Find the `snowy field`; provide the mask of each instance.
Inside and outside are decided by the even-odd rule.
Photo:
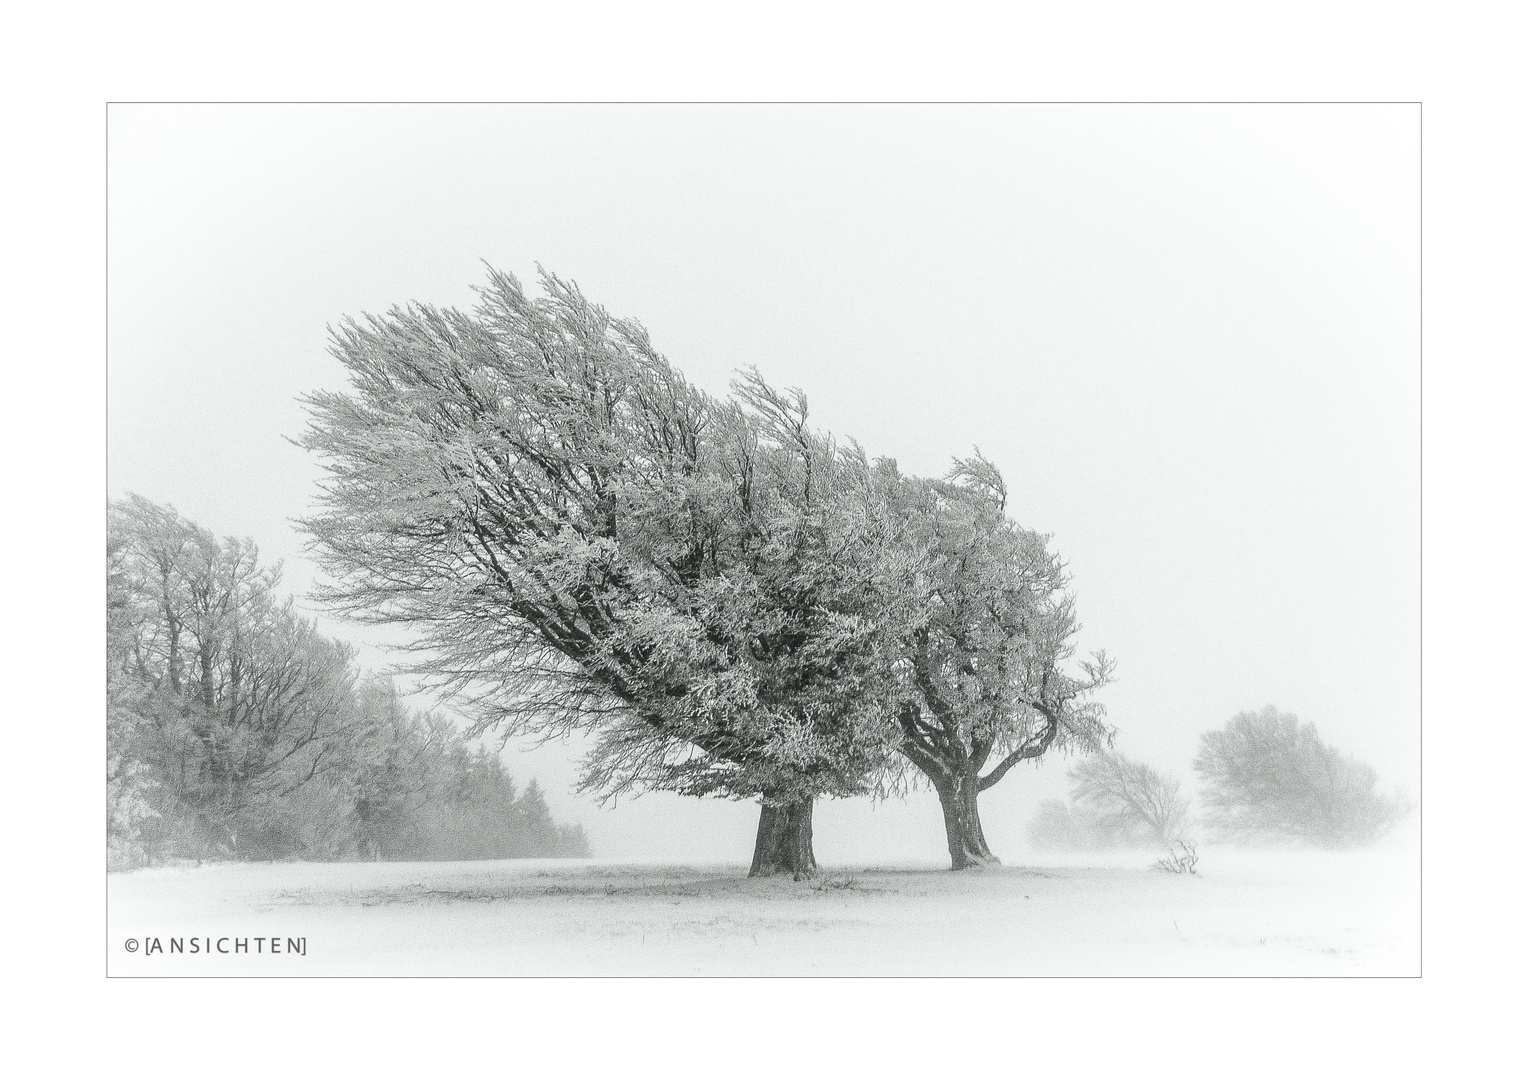
[[[108,968],[111,975],[1123,975],[1418,975],[1420,970],[1419,867],[1414,844],[1355,854],[1205,848],[1197,878],[1151,870],[1146,853],[1043,858],[990,871],[957,873],[927,865],[828,867],[816,881],[748,880],[743,866],[592,860],[525,860],[465,863],[229,864],[153,869],[108,876]],[[271,955],[257,938],[303,939],[304,953]],[[213,951],[191,954],[192,937]]]

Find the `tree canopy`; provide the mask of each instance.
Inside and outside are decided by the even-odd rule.
[[[1386,796],[1376,791],[1377,775],[1371,767],[1322,742],[1314,726],[1269,705],[1259,712],[1240,712],[1220,730],[1203,733],[1194,766],[1202,781],[1207,823],[1220,838],[1238,840],[1295,839],[1335,849],[1370,842],[1397,824],[1409,807],[1399,795]]]
[[[327,469],[318,511],[303,524],[332,583],[320,595],[336,609],[359,619],[411,626],[416,671],[471,710],[479,728],[547,738],[583,730],[595,737],[582,782],[599,793],[653,790],[762,800],[755,871],[811,871],[811,803],[818,797],[884,792],[905,781],[909,764],[941,794],[955,867],[992,861],[975,807],[978,793],[1052,748],[1093,747],[1110,736],[1092,692],[1109,680],[1110,662],[1101,654],[1067,673],[1077,626],[1064,568],[1043,537],[1008,520],[1002,476],[978,453],[941,480],[921,480],[810,427],[804,394],[779,391],[749,371],[719,400],[687,384],[634,321],[613,318],[569,283],[542,271],[542,295],[532,300],[513,276],[492,271],[471,312],[411,304],[339,325],[330,348],[350,374],[350,388],[309,394],[310,424],[301,441]]]
[[[877,630],[896,603],[896,549],[885,540],[864,455],[810,430],[802,395],[781,394],[749,375],[725,403],[694,389],[653,349],[639,324],[612,318],[567,282],[543,273],[543,296],[532,301],[512,276],[492,272],[471,313],[415,304],[339,327],[331,348],[351,373],[351,391],[310,394],[311,423],[302,441],[328,470],[319,512],[305,522],[321,564],[335,579],[322,598],[357,619],[406,623],[417,632],[415,669],[471,708],[480,727],[546,737],[589,728],[599,737],[585,783],[602,791],[652,789],[764,799],[765,813],[805,804],[807,831],[812,798],[869,791],[898,745]]]
[[[902,691],[898,709],[903,754],[940,795],[953,868],[996,862],[981,827],[977,799],[1021,761],[1038,759],[1052,749],[1095,749],[1113,737],[1101,705],[1090,696],[1111,678],[1113,664],[1102,652],[1083,662],[1077,674],[1065,671],[1078,627],[1065,567],[1048,546],[1048,538],[1014,524],[1006,515],[1007,491],[999,470],[979,454],[959,461],[941,482],[906,477],[900,485],[898,505],[907,545],[919,557],[914,618],[898,629]]]

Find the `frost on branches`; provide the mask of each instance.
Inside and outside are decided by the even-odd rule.
[[[474,711],[478,729],[549,737],[586,730],[596,739],[583,776],[586,789],[608,794],[656,789],[761,801],[752,874],[812,873],[811,811],[815,798],[885,792],[903,781],[908,761],[941,793],[955,867],[992,861],[976,811],[976,795],[1024,759],[1105,738],[1100,708],[1085,698],[1109,677],[1103,657],[1065,675],[1075,623],[1062,569],[1041,538],[1006,521],[1001,480],[983,458],[963,463],[944,482],[918,480],[808,427],[805,397],[777,391],[751,372],[721,401],[690,386],[652,347],[644,330],[589,303],[573,285],[543,272],[543,297],[531,300],[513,277],[492,271],[471,313],[413,304],[340,326],[331,348],[351,374],[350,390],[310,394],[311,424],[302,441],[328,469],[319,512],[304,523],[333,582],[323,599],[361,620],[407,624],[415,631],[416,671]]]
[[[132,495],[111,504],[108,520],[107,775],[108,868],[123,869],[180,859],[318,858],[476,858],[588,856],[587,839],[578,827],[556,825],[535,782],[519,792],[496,753],[472,749],[448,719],[407,709],[388,679],[362,677],[345,646],[325,638],[275,594],[279,570],[260,566],[253,542],[216,537],[167,508]]]
[[[544,297],[532,302],[512,277],[494,273],[472,314],[413,305],[342,327],[333,348],[352,374],[352,392],[311,394],[312,423],[303,441],[329,469],[321,513],[306,522],[323,565],[337,579],[326,600],[361,620],[407,623],[417,631],[418,671],[474,708],[480,727],[549,736],[591,728],[598,736],[585,784],[604,791],[663,789],[763,801],[754,873],[811,873],[811,800],[868,791],[897,746],[875,628],[890,600],[878,589],[885,552],[868,505],[868,466],[806,428],[804,400],[775,393],[755,377],[740,384],[737,401],[721,403],[690,387],[652,348],[639,325],[611,318],[567,283],[543,274]]]
[[[134,495],[111,505],[108,521],[108,835],[113,845],[113,865],[130,866],[163,854],[191,851],[234,855],[267,853],[281,830],[273,815],[284,800],[334,765],[333,747],[357,722],[351,699],[355,673],[347,647],[325,639],[274,594],[280,570],[259,566],[257,548],[247,540],[220,540],[168,509]]]
[[[1080,672],[1068,675],[1062,667],[1072,654],[1077,624],[1063,564],[1047,547],[1047,538],[1014,524],[1006,516],[1006,488],[996,467],[979,455],[959,462],[942,482],[909,478],[900,485],[899,502],[908,544],[922,556],[916,617],[900,644],[903,691],[898,710],[903,755],[934,788],[941,800],[952,868],[961,869],[997,863],[982,831],[977,796],[1000,781],[1018,762],[1037,759],[1052,749],[1095,749],[1113,736],[1103,719],[1103,708],[1089,696],[1109,680],[1113,664],[1101,653],[1080,664]]]

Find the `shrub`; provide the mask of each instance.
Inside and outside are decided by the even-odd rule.
[[[1179,840],[1164,857],[1153,864],[1153,868],[1170,873],[1198,876],[1197,865],[1199,858],[1196,842],[1191,840]]]

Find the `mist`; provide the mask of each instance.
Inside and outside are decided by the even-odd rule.
[[[1012,517],[1045,534],[1067,560],[1083,624],[1079,653],[1104,647],[1118,662],[1116,681],[1101,693],[1122,751],[1191,780],[1200,735],[1270,703],[1318,726],[1325,740],[1374,766],[1384,783],[1416,791],[1419,771],[1419,148],[1415,106],[112,106],[109,114],[108,491],[165,502],[220,535],[251,536],[300,597],[318,580],[294,521],[311,511],[321,470],[292,440],[306,423],[301,394],[345,387],[346,371],[325,349],[329,325],[411,300],[468,307],[488,264],[532,280],[539,262],[616,314],[641,320],[659,350],[696,385],[719,396],[746,366],[809,397],[812,423],[920,474],[937,475],[976,446],[1006,473]],[[584,744],[509,745],[504,763],[517,778],[537,777],[558,820],[582,824],[598,857],[745,859],[758,818],[754,804],[651,794],[605,806],[572,790]],[[815,830],[822,861],[938,861],[944,849],[935,797],[920,791],[900,801],[822,800]],[[1037,803],[1066,795],[1068,759],[1023,766],[983,797],[983,819],[997,855],[1020,854]],[[329,635],[360,645],[367,666],[386,668],[401,634],[347,624],[310,605]]]

